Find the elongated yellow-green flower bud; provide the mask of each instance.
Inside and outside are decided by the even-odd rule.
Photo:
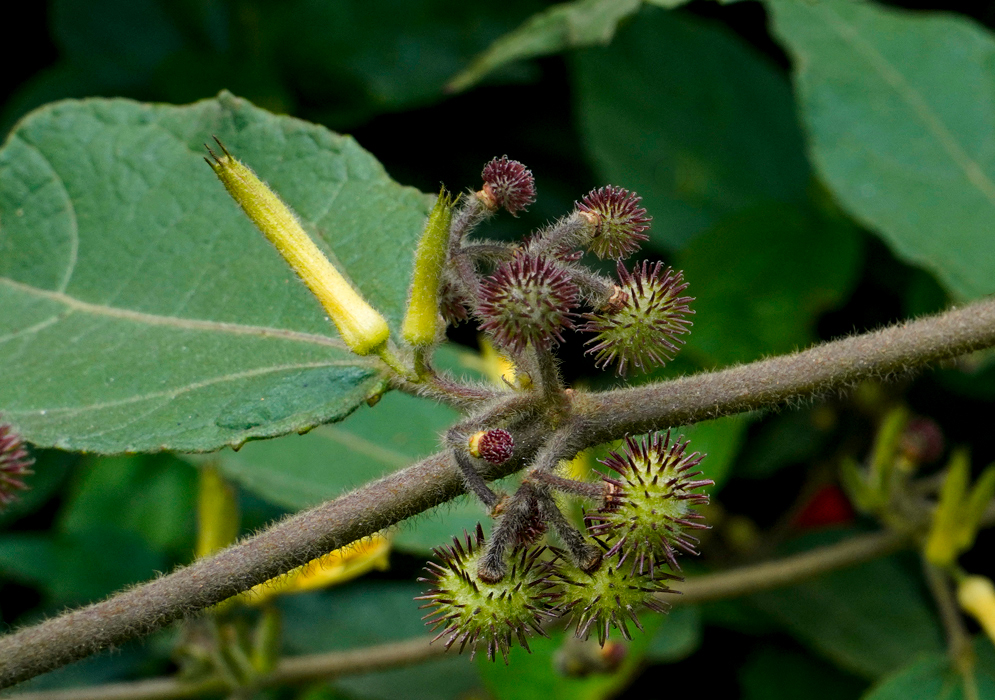
[[[402,334],[405,340],[414,347],[425,347],[434,344],[440,330],[439,295],[443,267],[445,260],[449,229],[452,216],[453,198],[443,187],[429,216],[416,252],[410,300],[402,328]]]
[[[294,214],[255,174],[252,170],[237,160],[218,142],[224,154],[220,157],[211,152],[214,160],[206,159],[229,193],[300,277],[323,306],[336,326],[343,341],[355,354],[364,355],[380,351],[384,346],[389,335],[389,329],[385,319],[362,298],[325,256],[303,229]]]

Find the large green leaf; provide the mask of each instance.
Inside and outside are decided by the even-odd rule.
[[[843,205],[856,217],[881,234],[901,257],[935,272],[940,281],[961,298],[995,293],[995,247],[991,241],[991,222],[995,213],[995,104],[995,42],[989,32],[963,17],[898,11],[875,4],[833,0],[770,0],[776,32],[793,56],[802,114],[810,135],[810,150],[820,173]]]
[[[729,476],[731,468],[745,439],[747,429],[751,421],[751,414],[738,414],[713,420],[705,421],[685,427],[680,430],[690,442],[689,450],[702,452],[706,456],[699,468],[704,472],[704,476],[715,481],[715,487],[707,490],[713,494],[721,488]]]
[[[5,381],[0,386],[0,411],[35,444],[109,453],[172,448],[198,452],[306,428],[345,416],[383,384],[376,362],[346,351],[317,302],[233,202],[201,159],[203,143],[214,133],[275,188],[298,213],[305,227],[396,329],[405,304],[411,256],[429,201],[417,191],[394,184],[375,160],[351,139],[294,119],[273,116],[225,93],[217,98],[185,107],[137,104],[123,99],[57,103],[25,119],[0,151],[0,359]]]
[[[166,560],[158,553],[153,551],[140,536],[114,528],[99,528],[76,533],[45,534],[34,532],[11,532],[0,536],[0,579],[10,579],[35,585],[45,593],[44,602],[50,612],[67,606],[96,601],[128,585],[143,581],[166,569]]]
[[[700,609],[695,606],[681,606],[671,610],[664,618],[654,634],[647,652],[647,660],[656,663],[673,663],[681,660],[692,654],[701,646],[703,634],[703,624]]]
[[[941,651],[943,647],[942,631],[919,585],[894,558],[876,560],[854,567],[831,572],[811,581],[787,588],[751,596],[749,600],[773,618],[798,639],[846,670],[870,679],[876,679],[909,663],[919,655]],[[839,538],[839,533],[824,533],[804,538],[794,544],[824,542]]]
[[[637,190],[654,221],[653,239],[660,244],[681,245],[728,214],[768,201],[797,201],[804,198],[809,176],[787,79],[762,56],[726,28],[696,18],[653,8],[644,10],[607,48],[585,50],[577,55],[575,77],[578,113],[584,144],[603,178],[615,185]]]

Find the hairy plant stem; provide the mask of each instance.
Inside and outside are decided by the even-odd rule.
[[[807,350],[714,372],[697,374],[670,381],[600,393],[578,394],[574,402],[574,413],[592,423],[584,438],[584,447],[601,444],[628,434],[637,434],[792,402],[798,402],[848,390],[862,380],[902,377],[932,363],[995,345],[995,300],[987,299],[963,307],[914,321],[907,321],[872,332],[822,344]]]
[[[100,602],[0,638],[0,687],[5,687],[156,630],[336,549],[444,502],[463,492],[462,480],[449,452],[445,451],[344,496],[279,523],[265,531],[211,557]],[[598,393],[573,392],[567,418],[556,432],[557,460],[570,457],[581,449],[621,437],[842,391],[865,379],[904,374],[928,364],[995,344],[995,300],[986,300],[935,316],[824,344],[800,353],[642,387]],[[494,479],[530,465],[541,445],[549,456],[547,421],[526,421],[514,427],[515,457],[486,475]]]
[[[830,571],[856,565],[897,551],[910,542],[909,538],[890,532],[880,532],[854,537],[838,543],[771,561],[740,567],[727,571],[693,577],[678,585],[684,594],[680,596],[662,596],[673,605],[688,605],[733,598],[796,584]],[[346,651],[286,658],[281,661],[274,672],[257,680],[256,687],[292,685],[375,671],[427,661],[446,653],[442,644],[429,645],[432,634],[417,638]],[[111,684],[86,688],[18,694],[10,700],[164,700],[195,697],[210,693],[220,693],[227,688],[222,681],[214,679],[193,683],[170,679]]]

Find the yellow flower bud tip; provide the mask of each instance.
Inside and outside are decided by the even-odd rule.
[[[402,327],[402,337],[414,347],[427,347],[436,342],[442,329],[439,312],[439,298],[442,274],[448,245],[449,229],[452,216],[453,198],[443,187],[430,213],[416,251],[409,305]]]
[[[468,443],[468,451],[473,457],[481,458],[490,463],[498,465],[503,463],[513,456],[514,448],[513,436],[507,431],[503,429],[492,429],[478,432],[471,436]]]
[[[363,299],[359,293],[331,263],[305,231],[296,217],[274,192],[261,181],[252,170],[233,157],[219,140],[215,139],[224,154],[220,157],[208,147],[208,151],[214,160],[206,159],[231,196],[266,237],[317,298],[338,330],[343,341],[355,354],[364,355],[379,351],[385,344],[389,335],[389,328],[385,319]]]
[[[995,642],[995,586],[989,578],[982,576],[967,576],[960,582],[957,592],[958,602],[963,609],[977,620],[990,638]]]

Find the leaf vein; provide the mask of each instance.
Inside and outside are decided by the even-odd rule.
[[[264,338],[274,338],[296,342],[300,342],[346,350],[345,344],[339,339],[320,335],[286,329],[198,319],[186,319],[173,316],[165,316],[86,302],[59,291],[41,289],[7,278],[0,277],[0,283],[19,291],[62,304],[74,311],[135,322],[152,326],[162,326],[186,330],[209,331],[239,335],[249,335]]]

